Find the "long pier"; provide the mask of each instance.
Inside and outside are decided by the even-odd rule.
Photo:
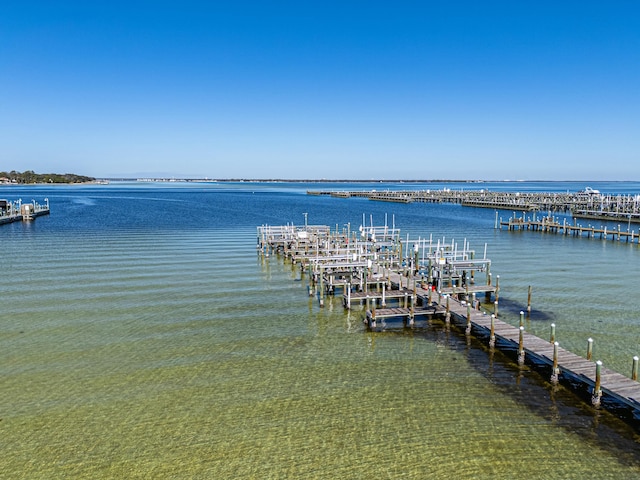
[[[408,190],[392,191],[388,190],[334,191],[306,191],[310,195],[326,195],[339,198],[366,198],[371,200],[401,203],[453,203],[471,207],[524,212],[561,212],[568,213],[577,218],[587,218],[605,221],[621,221],[635,223],[640,223],[640,195],[623,195],[601,194],[590,190],[579,192],[556,193],[552,192],[503,192],[483,190],[462,190],[442,189],[440,190]]]
[[[601,362],[586,359],[560,347],[555,340],[555,326],[553,325],[548,341],[526,332],[522,323],[522,314],[519,328],[501,321],[493,315],[490,316],[470,309],[462,302],[453,299],[449,306],[453,320],[466,325],[467,333],[474,333],[479,337],[487,338],[491,347],[499,346],[502,350],[508,349],[517,352],[518,364],[524,364],[527,358],[532,362],[545,365],[550,375],[549,379],[551,383],[565,382],[571,384],[581,384],[591,396],[591,401],[594,406],[604,405],[616,409],[619,405],[606,404],[612,400],[629,408],[634,421],[640,421],[640,384],[637,380],[638,357],[634,358],[632,373],[632,379],[617,372],[604,368]]]
[[[535,231],[543,233],[551,233],[578,237],[618,241],[624,241],[628,243],[635,243],[640,244],[640,233],[630,228],[630,224],[628,221],[626,230],[622,229],[622,224],[618,224],[617,227],[609,228],[605,226],[596,227],[593,225],[584,226],[580,224],[575,220],[573,224],[567,221],[565,217],[561,223],[555,216],[545,216],[539,219],[534,216],[529,219],[524,215],[520,217],[511,217],[505,221],[501,219],[496,222],[496,227],[505,228],[510,231],[524,230]]]
[[[258,227],[257,250],[265,258],[275,255],[300,265],[301,275],[308,271],[310,296],[317,295],[320,307],[324,306],[325,296],[332,296],[341,289],[344,309],[350,309],[354,303],[361,303],[364,311],[363,321],[368,328],[377,330],[395,319],[402,321],[405,327],[414,325],[417,317],[442,319],[448,325],[464,328],[464,333],[488,342],[489,347],[515,354],[519,364],[532,364],[546,372],[550,383],[564,383],[583,397],[587,396],[593,406],[609,409],[638,428],[640,420],[640,384],[638,380],[638,357],[634,357],[631,378],[605,368],[601,362],[579,356],[560,347],[555,338],[555,325],[552,324],[550,339],[546,340],[526,332],[523,325],[524,311],[520,315],[520,327],[513,326],[498,319],[499,275],[493,283],[488,257],[475,258],[475,253],[465,241],[461,247],[454,242],[446,243],[424,238],[402,240],[398,229],[381,226],[361,227],[360,232],[334,231],[325,226],[295,226],[273,227],[265,225]],[[483,296],[486,309],[477,297]]]
[[[39,216],[50,214],[49,202],[46,198],[44,204],[40,204],[34,200],[30,203],[24,203],[20,200],[12,201],[0,199],[0,224],[12,223],[18,221],[30,221]]]

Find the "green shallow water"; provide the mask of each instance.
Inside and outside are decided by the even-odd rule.
[[[221,254],[224,239],[211,232],[201,236],[195,253],[179,249],[180,236],[159,239],[134,236],[134,241],[100,239],[101,250],[94,255],[75,257],[82,241],[69,239],[57,245],[56,268],[38,269],[35,263],[16,262],[12,285],[4,291],[17,299],[4,305],[0,330],[2,397],[0,470],[2,478],[513,478],[640,478],[635,436],[605,412],[595,414],[562,389],[548,390],[535,373],[511,366],[439,324],[377,333],[364,331],[358,309],[346,314],[336,298],[322,310],[306,293],[306,283],[297,270],[277,258],[261,259],[255,254],[253,232],[247,231]]]
[[[54,478],[315,479],[423,478],[640,479],[640,452],[637,433],[606,412],[596,411],[562,387],[553,387],[537,374],[436,321],[418,324],[415,329],[391,328],[383,332],[366,332],[358,308],[345,313],[338,298],[328,298],[325,309],[307,295],[307,283],[298,269],[276,257],[262,259],[255,252],[255,219],[243,220],[240,225],[163,224],[158,220],[146,225],[124,220],[115,193],[107,205],[114,211],[92,222],[90,215],[103,201],[73,201],[84,227],[61,223],[63,211],[28,225],[13,225],[0,229],[5,249],[0,293],[4,299],[0,319],[0,478],[50,479]],[[479,227],[475,243],[491,242],[492,270],[501,276],[503,318],[515,323],[529,283],[534,285],[534,313],[526,328],[545,337],[550,321],[556,321],[561,343],[579,351],[590,334],[607,364],[625,367],[640,332],[634,317],[633,283],[607,270],[611,267],[636,275],[637,247],[581,243],[583,256],[575,257],[571,239],[518,236],[493,231],[490,226]],[[602,271],[597,282],[576,289],[576,278],[586,279],[594,269]],[[265,210],[261,199],[253,202],[230,212]],[[614,304],[605,298],[613,292],[623,292]],[[185,195],[185,211],[194,209]]]

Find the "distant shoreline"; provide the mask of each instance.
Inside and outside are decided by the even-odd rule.
[[[585,184],[601,182],[601,180],[484,180],[422,179],[417,180],[409,179],[371,179],[367,180],[359,179],[281,179],[276,178],[272,179],[254,179],[232,178],[228,179],[216,178],[164,178],[160,177],[156,178],[151,177],[147,178],[109,178],[101,179],[108,182],[158,182],[175,183],[184,182],[235,183],[364,183],[368,184],[379,183],[406,183],[411,184],[422,183],[449,183],[472,184],[495,183],[564,183],[568,182]],[[633,180],[607,180],[607,182],[631,183],[637,181]]]

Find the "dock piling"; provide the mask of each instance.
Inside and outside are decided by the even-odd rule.
[[[518,356],[518,363],[521,365],[525,364],[524,363],[525,352],[524,349],[524,327],[522,326],[520,327],[519,328],[519,335]]]
[[[632,370],[632,374],[631,376],[632,380],[633,380],[637,381],[638,377],[638,366],[639,358],[638,356],[634,356],[633,359]]]
[[[491,315],[490,336],[489,345],[491,348],[495,347],[496,340],[495,337],[495,315]]]
[[[449,295],[446,295],[446,306],[445,319],[445,323],[449,324],[451,315],[450,312],[450,299]]]
[[[601,402],[602,393],[601,388],[601,373],[602,363],[599,359],[596,363],[596,371],[595,384],[592,397],[592,405],[596,408],[600,406]]]
[[[589,360],[593,359],[592,358],[593,344],[593,339],[591,338],[588,339],[587,352],[586,359]]]
[[[552,370],[551,381],[553,384],[557,384],[559,380],[558,356],[558,348],[559,344],[558,342],[554,342],[553,357],[553,365]]]

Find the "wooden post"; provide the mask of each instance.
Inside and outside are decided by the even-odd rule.
[[[550,343],[555,343],[556,330],[556,326],[555,323],[552,323],[551,326],[551,330]]]
[[[524,327],[520,327],[519,330],[519,335],[518,356],[518,362],[520,365],[524,364],[524,359],[525,355],[523,341],[524,343]]]
[[[323,274],[322,270],[320,270],[319,275],[319,303],[320,307],[324,307],[324,289],[323,278]]]
[[[631,375],[632,380],[637,381],[638,377],[638,366],[639,358],[638,356],[634,356],[633,358],[632,371],[632,377]]]
[[[497,275],[496,278],[496,283],[495,296],[495,300],[497,304],[497,302],[499,298],[499,285],[500,275]]]
[[[470,281],[468,273],[465,272],[465,301],[468,302],[469,302],[469,285]]]
[[[588,341],[587,350],[587,354],[586,359],[591,361],[592,357],[593,343],[593,339],[589,337]]]
[[[411,296],[410,316],[410,320],[409,323],[410,325],[414,325],[414,310],[415,296]]]
[[[382,295],[381,306],[384,307],[386,306],[386,285],[384,282],[382,285]]]
[[[558,346],[559,346],[558,342],[554,342],[553,359],[553,367],[552,371],[551,380],[552,383],[557,384],[559,380],[558,356]]]
[[[448,325],[450,322],[450,298],[447,294],[446,299],[446,308],[445,321]]]
[[[487,286],[491,287],[491,274],[489,271],[489,266],[487,266]],[[488,303],[490,300],[491,296],[491,292],[489,291],[488,290],[485,294],[485,301]]]
[[[494,348],[495,344],[495,315],[491,314],[491,322],[490,335],[489,346]]]
[[[592,404],[595,408],[600,406],[602,393],[601,388],[601,373],[602,363],[599,359],[596,363],[596,373],[595,384],[592,397]]]
[[[494,303],[494,314],[496,317],[497,319],[498,315],[498,302],[497,299]]]
[[[346,305],[345,305],[347,309],[350,309],[351,301],[351,284],[349,281],[347,284],[347,301]]]
[[[522,327],[524,326],[524,312],[522,311],[520,311],[520,321],[519,326]]]
[[[475,284],[474,274],[474,270],[471,270],[470,275],[470,282],[471,284]],[[471,250],[470,255],[471,261],[473,262],[475,256],[475,252]]]
[[[531,284],[528,288],[527,310],[529,316],[531,312],[531,301],[532,287]]]
[[[471,306],[468,302],[467,304],[467,321],[466,330],[465,332],[468,336],[471,332]]]

